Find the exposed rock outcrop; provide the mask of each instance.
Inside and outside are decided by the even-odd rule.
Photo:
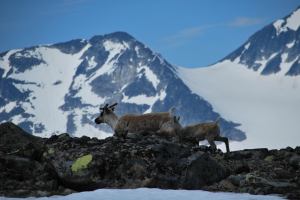
[[[254,194],[282,194],[292,199],[299,199],[300,171],[300,147],[277,150],[257,149],[238,151],[225,154],[221,152],[213,153],[206,146],[194,147],[173,142],[167,138],[162,138],[154,135],[129,137],[125,139],[112,137],[102,140],[86,137],[76,138],[70,137],[67,133],[53,136],[49,139],[35,137],[30,135],[11,123],[0,124],[0,196],[47,196],[55,194],[66,194],[78,191],[85,191],[100,188],[126,188],[149,187],[179,189],[203,189],[213,191],[247,192]]]

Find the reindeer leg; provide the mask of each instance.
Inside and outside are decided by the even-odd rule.
[[[230,151],[229,146],[229,142],[227,137],[225,137],[217,136],[215,139],[215,141],[220,141],[225,143],[226,147],[226,152],[229,153]]]
[[[213,152],[215,152],[217,150],[214,140],[210,139],[209,138],[208,143],[209,143],[211,148],[212,148]]]

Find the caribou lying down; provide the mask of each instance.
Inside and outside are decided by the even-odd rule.
[[[117,103],[111,105],[107,104],[104,107],[100,107],[100,115],[95,119],[95,123],[99,124],[104,123],[108,124],[114,131],[116,136],[122,137],[126,137],[127,133],[152,133],[164,135],[174,137],[176,136],[177,132],[181,127],[179,123],[175,123],[174,117],[171,111],[169,112],[163,112],[153,113],[138,115],[131,114],[125,115],[119,118],[114,112]]]

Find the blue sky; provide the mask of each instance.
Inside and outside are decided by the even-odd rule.
[[[39,44],[46,44],[66,41],[79,38],[89,38],[95,35],[100,35],[118,31],[123,31],[127,32],[160,54],[170,62],[175,65],[190,67],[196,67],[209,65],[221,59],[241,45],[254,33],[266,25],[279,18],[286,16],[300,5],[300,0],[59,0],[28,0],[24,1],[18,0],[0,0],[0,52],[11,49],[27,47]]]

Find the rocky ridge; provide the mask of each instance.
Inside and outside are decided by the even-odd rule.
[[[133,188],[144,187],[172,189],[199,189],[213,191],[245,192],[253,194],[279,194],[291,199],[299,199],[300,177],[300,146],[294,149],[289,147],[280,150],[254,149],[237,151],[226,154],[219,151],[213,154],[207,146],[192,147],[186,144],[181,144],[174,142],[169,138],[162,138],[154,135],[142,136],[134,136],[124,139],[111,137],[101,140],[84,136],[80,138],[71,137],[66,133],[59,135],[55,135],[50,138],[41,138],[30,135],[12,123],[0,124],[0,196],[17,197],[63,195],[75,192],[92,190],[100,188]]]

